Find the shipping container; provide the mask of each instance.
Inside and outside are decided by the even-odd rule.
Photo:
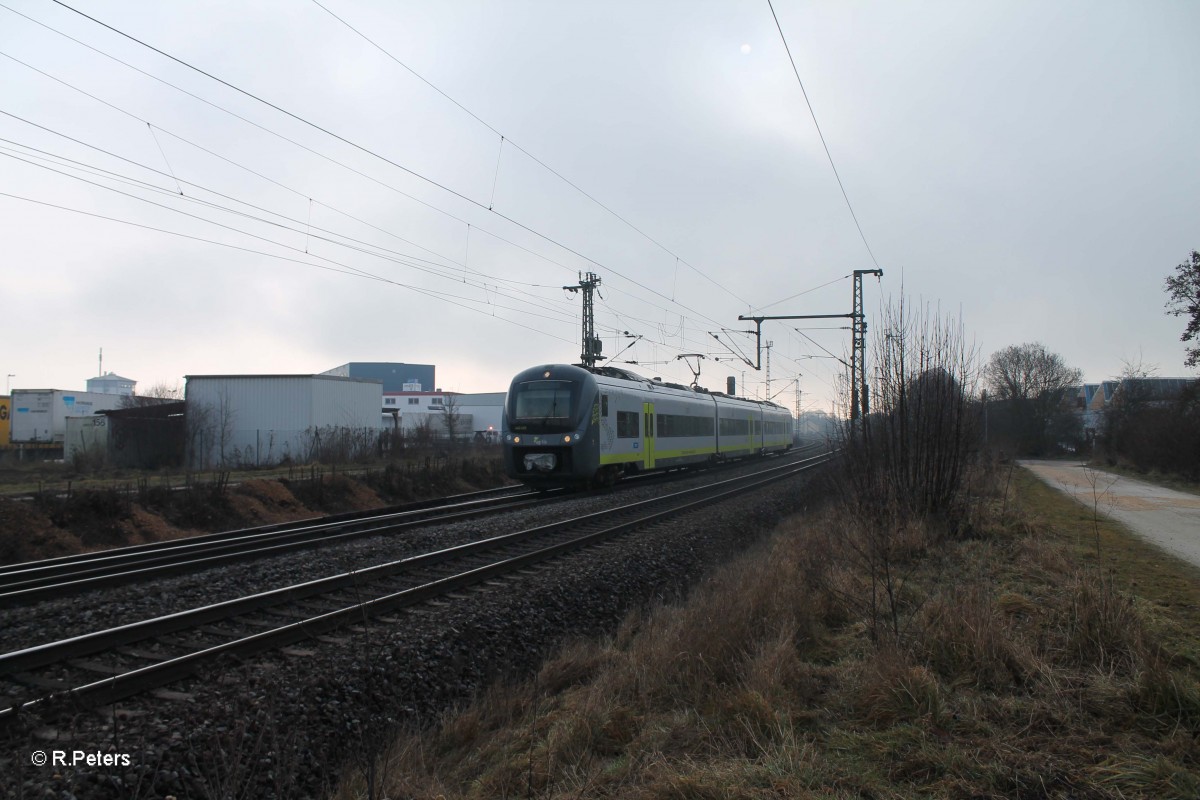
[[[65,421],[64,458],[69,462],[74,462],[77,457],[88,459],[95,465],[105,462],[108,445],[109,419],[103,414],[82,417],[68,416]]]
[[[62,445],[64,441],[67,416],[86,417],[101,411],[119,408],[123,400],[121,396],[98,393],[47,389],[43,390],[26,390],[14,389],[11,396],[10,409],[11,424],[10,439],[13,444],[47,444]]]

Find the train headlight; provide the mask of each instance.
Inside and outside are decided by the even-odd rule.
[[[563,437],[563,442],[567,444],[570,444],[573,440],[573,436],[569,434],[568,434]]]
[[[521,440],[521,436],[513,436],[511,441],[515,444],[519,444]]]

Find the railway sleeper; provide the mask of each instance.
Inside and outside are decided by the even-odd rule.
[[[114,676],[123,674],[129,670],[128,665],[117,665],[95,661],[82,659],[74,659],[66,661],[71,667],[88,672],[104,675]],[[155,661],[161,660],[156,657]]]
[[[60,691],[72,688],[72,685],[68,682],[60,679],[48,677],[34,673],[24,672],[10,674],[7,679],[28,687],[40,689],[45,689],[53,691]]]
[[[155,652],[133,647],[119,647],[114,649],[114,652],[130,658],[157,663],[171,658],[172,654],[161,652]]]

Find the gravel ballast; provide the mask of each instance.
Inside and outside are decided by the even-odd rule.
[[[496,681],[529,678],[543,660],[572,638],[610,633],[631,610],[681,594],[703,574],[812,501],[810,478],[795,478],[573,554],[451,600],[395,614],[392,622],[361,626],[237,664],[214,665],[205,676],[171,687],[169,693],[132,698],[104,711],[53,709],[6,727],[0,761],[0,790],[10,797],[321,797],[346,770],[362,769],[400,726],[425,726]],[[103,594],[105,603],[82,621],[87,602],[75,597],[8,611],[3,634],[7,650],[12,636],[35,642],[84,631],[212,601],[213,592],[243,593],[248,582],[258,591],[343,570],[479,537],[481,525],[494,526],[497,533],[612,506],[614,497],[601,495],[473,523],[468,522],[422,530],[417,536],[370,539],[222,570],[218,575],[188,576]],[[111,766],[37,767],[31,762],[37,750],[109,754],[119,762]],[[669,492],[710,478],[699,476],[677,483],[626,490],[619,501]]]

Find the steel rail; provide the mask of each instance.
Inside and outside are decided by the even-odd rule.
[[[480,491],[454,495],[375,509],[312,517],[266,525],[200,534],[184,538],[151,542],[92,552],[74,554],[0,566],[0,584],[11,575],[25,574],[40,570],[48,570],[73,564],[188,547],[196,544],[217,542],[262,534],[305,529],[309,527],[351,522],[388,514],[398,514],[431,510],[442,506],[468,502],[504,494],[531,494],[524,486],[512,485]]]
[[[748,475],[568,520],[486,539],[362,570],[329,577],[30,648],[0,656],[0,676],[48,666],[95,653],[317,595],[348,588],[362,588],[364,578],[377,579],[456,558],[498,548],[634,512],[634,518],[604,524],[602,528],[556,544],[305,619],[51,695],[107,702],[169,683],[194,670],[195,665],[227,653],[242,655],[282,646],[326,632],[353,619],[364,619],[417,603],[562,554],[771,483],[819,466],[830,458],[829,453]],[[0,719],[43,702],[45,697],[0,711]],[[666,504],[667,508],[648,512],[652,506]]]
[[[283,531],[265,532],[172,548],[165,552],[145,551],[135,555],[99,558],[91,562],[76,562],[63,569],[34,570],[22,575],[12,575],[23,579],[0,584],[0,609],[52,597],[58,597],[95,589],[115,587],[139,580],[181,574],[256,558],[377,535],[392,534],[417,527],[462,520],[543,503],[547,499],[528,492],[514,496],[472,501],[422,510],[393,513],[343,523],[329,523]]]
[[[509,486],[369,511],[222,532],[12,565],[0,569],[0,610],[45,599],[201,570],[249,559],[276,556],[290,551],[376,535],[390,534],[422,525],[465,519],[484,514],[536,504],[549,496],[562,497],[562,492],[536,494],[526,488]],[[646,475],[653,480],[664,479],[664,473]]]

